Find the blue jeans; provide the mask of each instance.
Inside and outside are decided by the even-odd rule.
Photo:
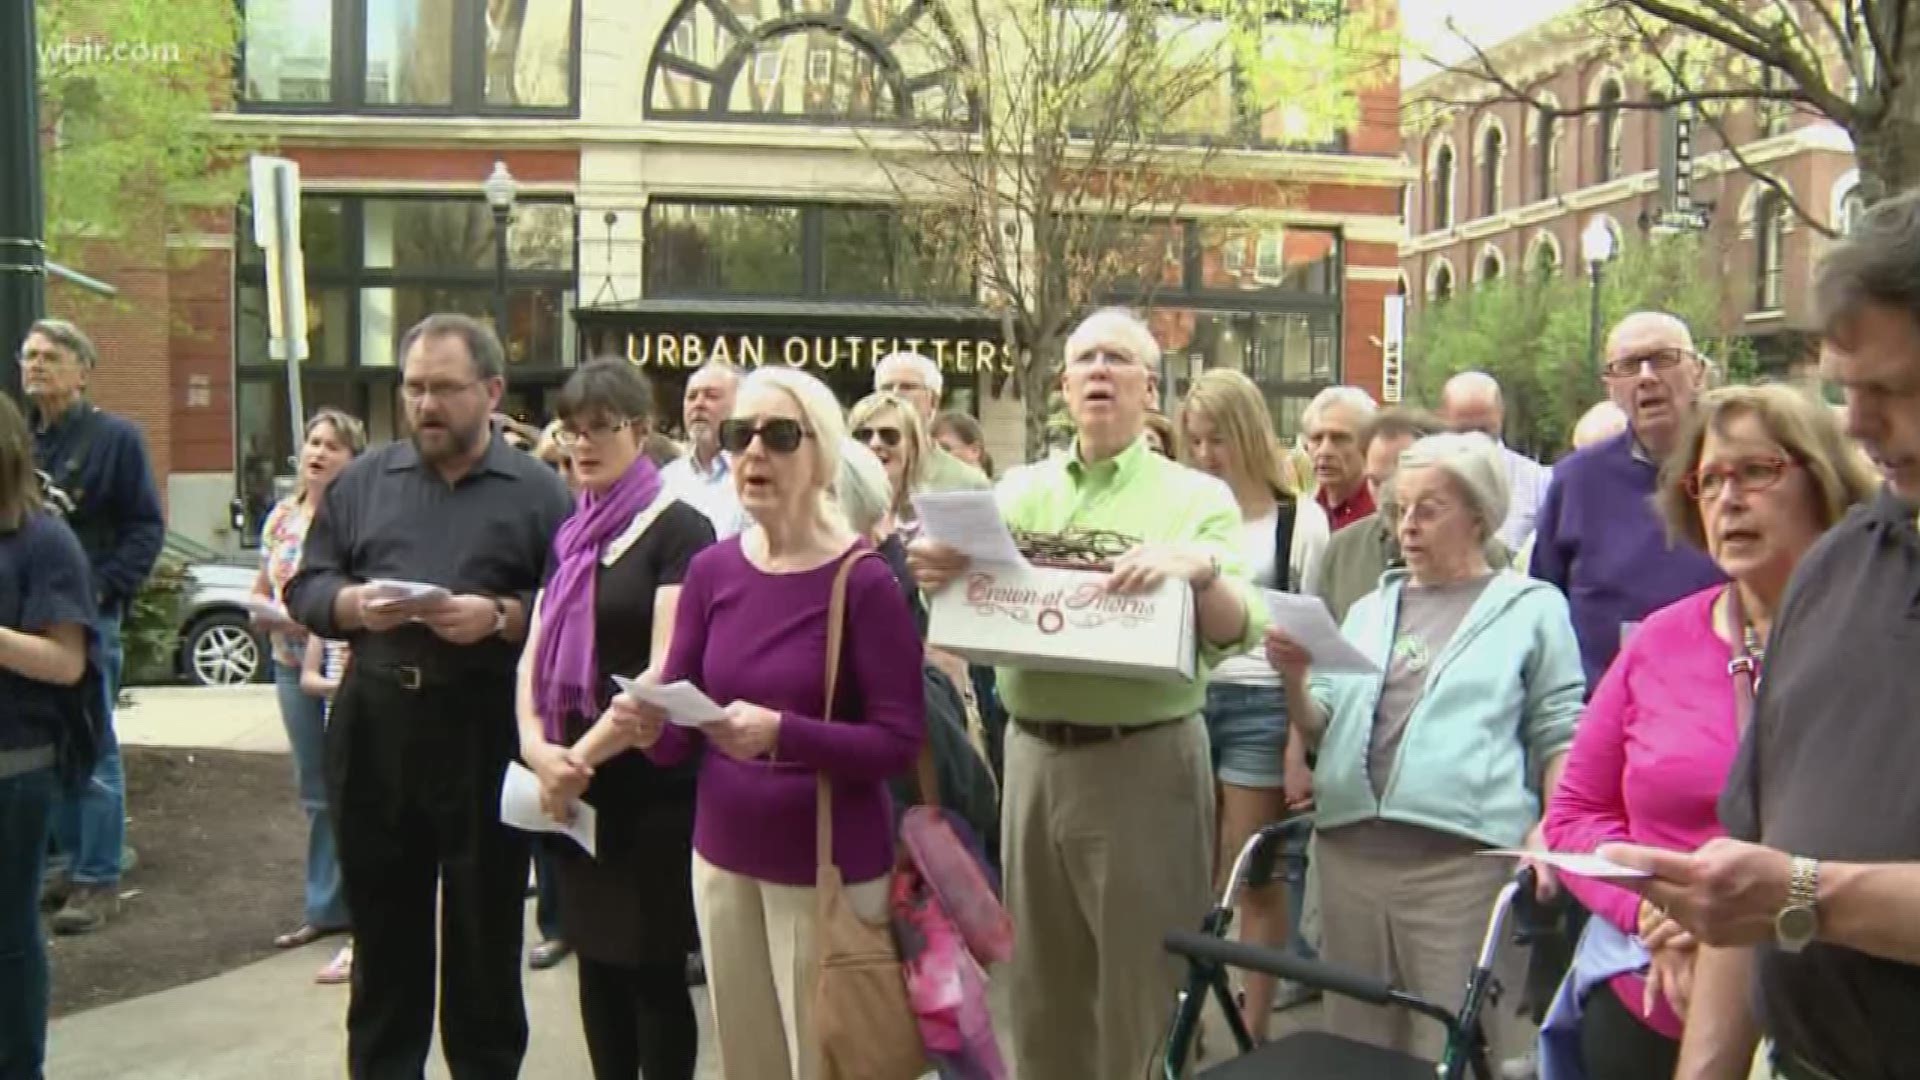
[[[119,693],[123,661],[120,613],[102,613],[93,625],[98,639],[96,658],[103,677],[105,729],[103,743],[90,779],[79,792],[61,794],[53,817],[52,834],[55,856],[75,885],[112,886],[119,882],[126,827],[124,770],[113,722],[114,708]]]
[[[49,821],[56,801],[57,783],[52,768],[43,768],[0,780],[0,1080],[41,1080],[46,1036],[49,990],[48,963],[38,907],[40,880],[44,867]]]
[[[325,773],[326,702],[307,694],[299,686],[300,668],[275,663],[274,671],[278,702],[292,754],[299,799],[309,823],[305,883],[305,923],[319,930],[334,930],[350,926],[342,884],[332,819],[329,814]]]
[[[565,940],[559,910],[557,873],[553,863],[553,858],[542,838],[536,838],[532,848],[532,860],[536,882],[536,925],[542,942]]]

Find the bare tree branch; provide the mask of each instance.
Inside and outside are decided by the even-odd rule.
[[[1666,0],[1614,0],[1617,5],[1633,8],[1677,26],[1688,29],[1792,76],[1809,102],[1830,118],[1852,129],[1858,123],[1858,114],[1852,103],[1834,91],[1800,55],[1768,39],[1766,29],[1738,6],[1738,0],[1694,0],[1723,23]]]

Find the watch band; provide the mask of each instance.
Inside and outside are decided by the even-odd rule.
[[[1819,862],[1808,857],[1794,857],[1791,861],[1788,901],[1789,907],[1817,908],[1819,877]]]
[[[503,598],[496,597],[493,601],[496,612],[496,616],[493,634],[499,636],[505,633],[509,623],[509,611],[506,602]]]

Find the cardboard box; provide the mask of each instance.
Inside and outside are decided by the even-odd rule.
[[[1107,571],[1036,566],[975,566],[930,600],[929,644],[981,663],[1048,671],[1092,674],[1159,681],[1192,681],[1198,663],[1193,590],[1187,581],[1168,580],[1152,591],[1125,596],[1110,595],[1102,588]]]

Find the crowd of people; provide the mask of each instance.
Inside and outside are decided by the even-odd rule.
[[[1562,897],[1573,948],[1558,964],[1508,950],[1486,1034],[1497,1059],[1549,1079],[1744,1078],[1765,1035],[1764,1068],[1787,1080],[1909,1077],[1920,1058],[1920,788],[1920,685],[1902,669],[1920,601],[1920,195],[1880,204],[1823,264],[1824,373],[1845,396],[1838,410],[1789,385],[1716,387],[1686,324],[1661,312],[1629,315],[1606,338],[1605,401],[1569,434],[1575,449],[1548,467],[1504,445],[1501,387],[1475,371],[1447,381],[1433,414],[1334,386],[1305,409],[1298,450],[1281,445],[1260,388],[1236,371],[1206,371],[1178,401],[1161,402],[1159,343],[1124,309],[1095,311],[1067,338],[1060,385],[1075,437],[1066,451],[996,473],[977,421],[941,410],[940,366],[908,352],[878,362],[873,393],[845,410],[823,383],[794,369],[707,364],[686,382],[683,447],[660,438],[649,383],[622,360],[585,363],[565,383],[545,432],[500,422],[505,360],[491,329],[462,315],[429,315],[401,343],[407,438],[371,448],[357,418],[324,409],[305,428],[294,487],[263,529],[259,582],[300,802],[309,819],[303,918],[277,945],[344,938],[317,978],[349,985],[346,1067],[357,1079],[422,1076],[435,1026],[455,1078],[518,1076],[528,1041],[520,970],[575,958],[581,1025],[596,1078],[688,1080],[702,1051],[693,994],[704,983],[723,1076],[827,1078],[818,1047],[819,884],[831,868],[858,915],[886,911],[904,781],[930,746],[942,788],[997,862],[1019,945],[1004,970],[1012,1070],[1025,1080],[1153,1075],[1181,973],[1160,939],[1196,923],[1240,847],[1266,825],[1300,820],[1282,875],[1243,894],[1240,936],[1374,976],[1448,1007],[1459,1004],[1490,907],[1515,868],[1488,850],[1597,853],[1645,876],[1601,879],[1537,869],[1540,900]],[[159,549],[160,519],[137,430],[85,400],[95,349],[77,326],[37,323],[19,355],[31,409],[0,408],[0,820],[0,1078],[39,1076],[48,990],[38,903],[62,934],[110,920],[124,853],[122,780],[112,737],[119,618]],[[1187,583],[1199,674],[1168,682],[967,661],[928,644],[928,603],[968,569],[964,554],[921,528],[913,495],[986,489],[1019,534],[1114,537],[1104,588],[1122,595]],[[1319,596],[1377,674],[1330,670],[1269,616],[1262,590]],[[1415,1016],[1326,994],[1321,1024],[1344,1037],[1432,1058],[1443,1032]],[[500,787],[511,762],[531,770],[550,817],[596,809],[596,851],[501,824]],[[698,686],[725,716],[692,728],[617,688],[615,677]],[[1252,1035],[1315,990],[1247,976],[1238,1003]],[[529,865],[539,865],[540,944],[522,956]]]

